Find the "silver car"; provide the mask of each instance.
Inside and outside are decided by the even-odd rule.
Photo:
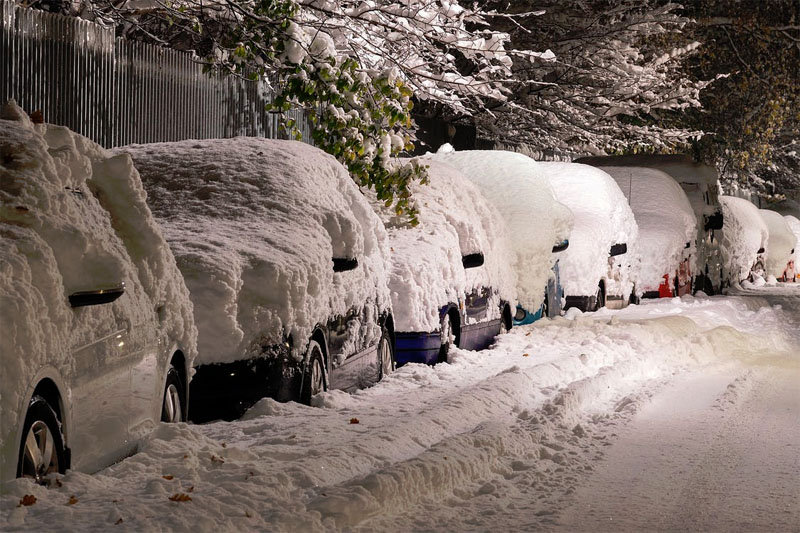
[[[137,442],[161,421],[182,421],[187,413],[188,372],[195,352],[196,334],[187,292],[170,252],[147,207],[139,178],[127,156],[113,156],[88,140],[62,127],[31,123],[18,107],[6,104],[0,118],[0,296],[0,483],[22,476],[44,483],[52,473],[73,469],[88,472],[99,470],[135,451]]]

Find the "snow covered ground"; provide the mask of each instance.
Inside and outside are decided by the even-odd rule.
[[[20,479],[8,485],[0,499],[0,531],[55,527],[73,530],[321,531],[326,530],[461,531],[468,530],[648,530],[657,529],[798,531],[800,520],[800,284],[780,284],[776,287],[740,290],[736,295],[655,300],[621,310],[582,314],[574,309],[566,317],[538,322],[503,335],[493,348],[479,353],[456,350],[452,364],[404,366],[375,387],[351,395],[336,391],[319,395],[316,408],[263,400],[240,421],[202,425],[164,424],[131,457],[95,475],[68,473],[48,489]],[[19,505],[27,494],[37,498],[32,505]]]

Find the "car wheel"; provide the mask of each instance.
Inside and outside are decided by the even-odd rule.
[[[164,395],[162,405],[161,421],[170,423],[181,422],[183,421],[185,399],[184,388],[180,374],[174,366],[170,366],[166,379]]]
[[[378,345],[377,356],[378,354],[379,372],[379,381],[395,370],[395,362],[392,345],[391,338],[387,329],[382,327],[382,335]]]
[[[440,362],[449,362],[449,357],[450,347],[454,340],[452,320],[448,312],[444,317],[441,328],[441,343],[438,361]]]
[[[58,420],[55,413],[46,400],[38,396],[33,398],[27,412],[22,434],[22,440],[20,444],[17,477],[31,478],[37,483],[44,485],[46,476],[52,473],[63,473],[66,469],[63,438]]]
[[[301,401],[306,404],[310,404],[313,396],[327,390],[327,382],[324,361],[321,348],[318,341],[310,340],[308,350],[308,360]]]
[[[605,296],[605,292],[602,286],[598,286],[598,288],[595,299],[595,303],[594,312],[599,310],[606,305]]]

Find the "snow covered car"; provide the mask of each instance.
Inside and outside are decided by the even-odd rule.
[[[733,283],[740,283],[746,280],[753,281],[757,278],[762,278],[766,276],[765,255],[769,237],[769,231],[756,206],[746,199],[729,196],[720,196],[720,201],[722,206],[724,223],[722,233],[723,276]]]
[[[632,210],[639,230],[639,249],[641,260],[639,288],[644,298],[651,298],[681,296],[691,293],[696,233],[696,216],[683,190],[674,179],[663,171],[642,167],[603,167],[602,170],[612,176],[627,199]]]
[[[195,421],[236,417],[261,397],[309,402],[314,395],[329,388],[349,391],[370,385],[393,370],[394,328],[385,268],[388,258],[387,235],[382,223],[342,165],[321,150],[299,142],[240,137],[232,139],[202,140],[127,146],[120,149],[131,154],[142,177],[153,212],[161,224],[189,288],[199,332],[196,372],[192,380],[190,418]]]
[[[518,303],[514,314],[513,325],[528,324],[544,316],[553,317],[560,315],[563,292],[560,284],[558,256],[569,246],[569,237],[573,222],[573,216],[569,208],[557,200],[550,183],[537,162],[523,154],[506,151],[454,151],[450,145],[443,145],[436,154],[427,155],[426,159],[445,162],[459,170],[476,186],[505,221],[511,250],[509,259],[517,278]]]
[[[396,323],[396,356],[398,364],[413,362],[430,364],[448,360],[451,344],[463,349],[480,350],[491,344],[497,334],[512,327],[512,307],[516,299],[515,276],[507,260],[509,254],[504,223],[471,182],[455,169],[443,163],[425,160],[429,177],[428,185],[412,184],[412,193],[419,212],[419,225],[410,228],[404,220],[397,218],[379,202],[374,202],[375,210],[381,214],[389,233],[391,265],[389,283]]]
[[[766,271],[767,277],[774,277],[779,280],[786,281],[795,277],[793,260],[796,246],[798,240],[785,218],[779,213],[766,209],[760,209],[759,212],[769,231],[769,237],[766,249]]]
[[[539,162],[548,178],[559,201],[564,203],[574,214],[574,226],[570,235],[570,245],[560,259],[561,282],[566,296],[566,308],[575,307],[583,311],[593,311],[605,306],[616,308],[627,306],[631,299],[636,297],[639,272],[639,259],[637,250],[638,228],[632,211],[619,187],[612,177],[598,168],[577,163]]]
[[[800,281],[800,220],[796,217],[792,215],[786,215],[784,218],[797,239],[797,244],[795,245],[794,252],[792,259],[792,264],[794,272],[794,277],[791,281],[795,282]]]
[[[728,282],[722,273],[721,232],[723,225],[723,215],[718,196],[718,173],[713,166],[696,162],[686,155],[637,154],[633,155],[593,157],[578,158],[574,162],[592,165],[601,168],[609,166],[628,166],[654,168],[665,172],[674,178],[683,189],[694,211],[698,222],[696,242],[697,252],[693,286],[693,291],[701,290],[708,294],[719,293]]]
[[[146,204],[144,191],[129,157],[109,153],[91,141],[60,126],[32,123],[21,109],[10,101],[0,112],[0,368],[0,482],[22,475],[44,483],[49,474],[70,469],[91,473],[126,457],[159,421],[182,421],[186,417],[188,378],[196,348],[196,335],[188,292],[165,241]]]

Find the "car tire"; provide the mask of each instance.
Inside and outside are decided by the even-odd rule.
[[[179,372],[175,367],[171,365],[167,373],[162,404],[161,421],[169,423],[183,422],[186,402],[185,388]]]
[[[303,381],[301,393],[301,402],[307,405],[310,405],[312,397],[321,392],[328,390],[327,378],[322,349],[317,341],[311,340],[308,347],[308,361]]]
[[[438,362],[449,362],[449,358],[450,348],[453,343],[452,339],[454,338],[452,320],[448,312],[443,318],[440,337],[441,341],[440,349],[438,358]]]
[[[378,344],[377,354],[378,360],[378,379],[379,381],[395,370],[396,366],[391,338],[388,330],[384,326],[382,329],[382,334]]]
[[[604,307],[605,307],[606,303],[605,298],[605,291],[601,284],[599,286],[595,298],[595,305],[593,311],[597,311]]]
[[[24,423],[18,458],[17,477],[24,477],[33,479],[37,483],[46,484],[46,476],[53,473],[64,473],[66,469],[66,461],[63,436],[58,419],[55,412],[45,399],[36,395],[31,401]]]

